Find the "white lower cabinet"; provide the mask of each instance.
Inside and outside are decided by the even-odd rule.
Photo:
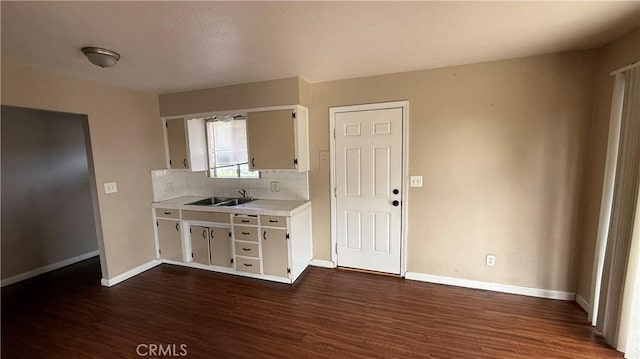
[[[158,247],[157,251],[160,258],[177,261],[183,261],[182,252],[182,245],[180,231],[180,221],[176,220],[158,218],[156,222],[157,229]]]
[[[231,268],[233,265],[233,257],[231,249],[232,245],[231,233],[229,227],[191,225],[190,230],[191,260],[193,262],[208,265],[212,265]]]
[[[273,228],[268,228],[262,227],[263,270],[264,274],[281,277],[288,277],[290,273],[289,259],[288,236],[287,229]]]
[[[181,248],[187,249],[187,265],[197,262],[199,268],[287,283],[293,283],[308,265],[312,257],[311,224],[311,208],[308,207],[291,216],[252,215],[197,211],[182,211],[182,222],[174,220],[158,227],[158,242],[161,249],[164,245],[170,253],[161,255],[161,258],[176,260],[181,256]],[[188,229],[182,239],[182,244],[174,232],[179,233],[180,224]]]

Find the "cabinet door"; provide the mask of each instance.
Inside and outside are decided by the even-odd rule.
[[[169,150],[170,168],[175,169],[182,169],[189,168],[187,157],[186,135],[185,130],[184,119],[170,119],[166,120],[167,128],[167,134]]]
[[[247,116],[247,136],[249,155],[249,165],[252,170],[271,169],[296,169],[296,165],[293,161],[296,159],[295,144],[295,130],[294,125],[293,110],[278,110],[274,111],[250,112]]]
[[[209,228],[205,227],[197,226],[191,226],[191,236],[192,258],[193,262],[209,265],[210,264],[209,251]]]
[[[159,248],[161,257],[165,259],[180,261],[183,261],[182,252],[182,248],[180,230],[180,222],[173,220],[157,219]]]
[[[288,277],[288,245],[286,236],[287,232],[285,229],[270,229],[262,229],[263,270],[264,274],[282,277]]]
[[[211,260],[211,264],[224,267],[232,267],[232,251],[230,231],[228,228],[220,228],[214,227],[209,229],[210,231]]]

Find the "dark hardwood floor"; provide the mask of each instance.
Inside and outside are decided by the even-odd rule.
[[[424,283],[364,273],[310,267],[293,286],[168,265],[162,265],[110,288],[101,287],[99,264],[96,258],[2,289],[1,328],[2,358],[140,358],[136,350],[148,355],[150,344],[158,344],[176,354],[184,354],[180,345],[185,343],[187,358],[574,358],[623,358],[621,354],[604,344],[586,321],[586,315],[575,303],[534,298]]]

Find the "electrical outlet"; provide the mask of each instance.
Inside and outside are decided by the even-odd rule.
[[[496,261],[495,255],[487,254],[486,259],[486,266],[492,267],[495,266],[495,259]]]
[[[107,182],[109,183],[104,183],[104,188],[105,194],[112,194],[117,192],[117,183],[115,182]]]
[[[421,176],[410,176],[410,187],[423,187],[423,177]]]
[[[270,182],[270,190],[273,192],[279,192],[280,190],[280,183],[278,182]]]
[[[165,186],[165,192],[173,192],[174,190],[174,184],[170,182],[171,183],[166,183]]]

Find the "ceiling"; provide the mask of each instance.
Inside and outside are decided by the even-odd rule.
[[[640,25],[640,1],[564,2],[15,2],[1,1],[1,51],[3,57],[50,71],[113,84],[153,93],[164,93],[296,76],[313,82],[472,63],[601,46]],[[82,46],[101,46],[118,52],[123,56],[115,68],[102,69],[90,64],[80,51]]]

